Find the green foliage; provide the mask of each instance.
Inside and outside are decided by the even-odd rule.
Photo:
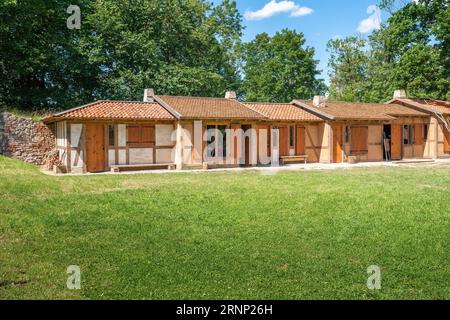
[[[364,50],[366,43],[364,40],[355,36],[342,39],[333,39],[328,42],[327,49],[330,53],[329,67],[330,69],[330,99],[357,102],[365,101],[366,90],[365,85],[367,81],[367,70],[368,56]]]
[[[243,52],[245,64],[243,69],[245,76],[242,87],[244,96],[247,101],[256,101],[289,102],[296,98],[300,99],[309,98],[324,91],[324,86],[323,81],[316,78],[319,73],[317,69],[318,61],[314,60],[314,49],[309,47],[304,48],[305,42],[304,34],[285,29],[280,32],[278,32],[272,37],[265,33],[257,35],[256,39],[245,45]]]
[[[397,9],[398,2],[391,0],[386,0],[381,2],[381,8],[389,10],[392,14],[386,24],[379,30],[372,33],[367,40],[363,40],[353,51],[340,50],[340,43],[333,41],[329,42],[329,49],[332,54],[330,61],[331,73],[331,83],[330,88],[331,96],[336,99],[350,101],[383,102],[391,99],[394,89],[406,89],[410,97],[416,97],[437,98],[441,99],[450,98],[450,36],[450,9],[446,0],[420,0],[418,4],[410,2]],[[341,41],[348,47],[354,46],[356,37],[350,37]]]
[[[242,19],[234,1],[226,0],[215,6],[204,0],[165,0],[161,1],[147,0],[120,0],[76,1],[81,9],[82,21],[80,30],[70,30],[66,27],[67,9],[71,1],[63,0],[26,0],[0,3],[0,75],[4,80],[0,85],[0,100],[11,106],[20,106],[28,109],[57,108],[66,108],[96,99],[141,99],[143,89],[151,87],[161,94],[197,94],[211,96],[223,95],[227,89],[236,87],[239,81],[237,48],[242,34]]]

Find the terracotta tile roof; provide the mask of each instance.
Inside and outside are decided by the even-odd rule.
[[[374,120],[387,121],[392,120],[396,117],[401,116],[427,116],[427,114],[417,110],[410,109],[398,104],[389,104],[361,103],[339,102],[331,102],[327,101],[323,106],[318,107],[314,106],[312,101],[298,100],[294,100],[301,105],[307,106],[310,110],[314,110],[320,113],[327,115],[332,119],[341,120]]]
[[[273,103],[251,102],[243,102],[246,106],[262,114],[271,120],[278,121],[323,121],[321,118],[298,107],[291,103]]]
[[[445,115],[450,115],[450,102],[448,101],[439,100],[431,99],[413,99],[400,98],[390,101],[392,102],[396,102],[401,103],[405,105],[415,107],[422,110],[430,112],[441,112]]]
[[[168,105],[178,113],[179,113],[181,118],[196,119],[265,119],[266,117],[259,113],[247,107],[241,103],[235,100],[220,98],[187,97],[172,96],[156,96]]]
[[[165,109],[157,103],[142,102],[110,101],[98,101],[93,103],[59,113],[52,116],[51,119],[119,119],[142,120],[174,120],[175,118]]]

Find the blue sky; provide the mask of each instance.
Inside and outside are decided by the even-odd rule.
[[[359,33],[367,36],[379,23],[380,19],[384,21],[388,14],[384,12],[378,13],[373,6],[378,4],[379,0],[237,0],[238,9],[244,16],[245,28],[243,41],[251,41],[259,33],[265,32],[271,35],[284,28],[294,29],[305,34],[307,45],[316,49],[316,59],[320,61],[319,67],[322,71],[322,77],[328,82],[327,70],[328,56],[326,45],[329,39],[336,37],[343,37]],[[215,4],[221,1],[216,0]]]

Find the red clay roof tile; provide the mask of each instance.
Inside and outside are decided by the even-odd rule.
[[[334,102],[326,101],[324,105],[319,107],[313,105],[313,101],[297,100],[296,101],[301,104],[306,105],[309,109],[329,115],[334,119],[339,120],[371,120],[388,121],[400,116],[419,116],[417,117],[427,116],[427,114],[420,111],[414,110],[401,105],[395,104],[358,103],[342,102]]]
[[[193,119],[249,119],[253,120],[266,118],[265,116],[247,107],[243,104],[236,100],[220,98],[187,97],[176,96],[156,96],[171,107],[184,118]]]
[[[74,119],[119,119],[142,120],[174,120],[175,118],[165,109],[157,103],[141,102],[113,101],[98,101],[93,103],[53,115],[53,118]]]
[[[315,121],[323,121],[321,118],[298,107],[291,103],[273,103],[251,102],[243,102],[246,106],[266,116],[271,120],[278,121],[308,121],[306,122]]]

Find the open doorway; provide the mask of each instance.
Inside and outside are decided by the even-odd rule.
[[[391,154],[391,148],[392,134],[391,125],[389,124],[385,124],[383,128],[383,158],[385,161],[389,161],[392,159]]]

